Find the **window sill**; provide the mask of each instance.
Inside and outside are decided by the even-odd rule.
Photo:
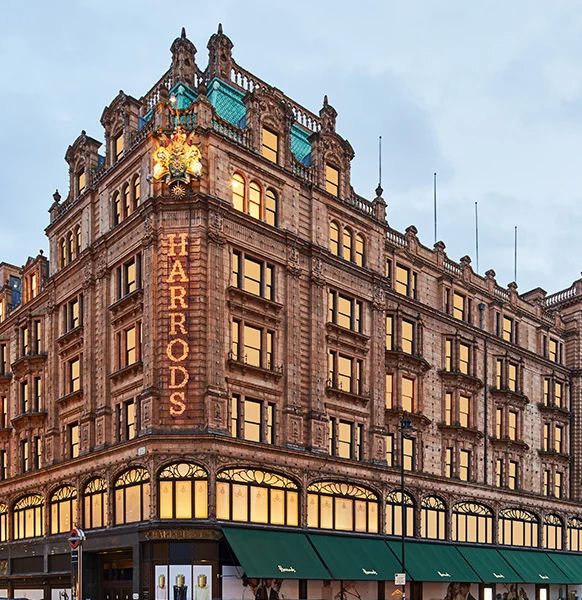
[[[465,427],[461,425],[457,422],[451,424],[447,424],[443,422],[436,424],[440,430],[444,432],[452,433],[457,437],[462,437],[473,440],[481,440],[484,436],[483,432],[475,428],[471,427]]]
[[[65,404],[79,399],[83,397],[83,388],[78,389],[80,390],[76,390],[60,397],[56,400],[58,404]]]
[[[461,387],[470,388],[474,390],[477,390],[483,387],[483,381],[477,377],[469,374],[463,373],[457,370],[448,371],[444,369],[438,371],[439,376],[447,381],[458,384]]]
[[[253,365],[243,361],[237,360],[229,356],[228,361],[228,365],[244,373],[249,372],[251,373],[262,374],[267,377],[275,379],[280,379],[283,375],[283,366],[277,367],[274,369],[270,369]]]
[[[44,362],[48,358],[48,353],[44,352],[39,353],[30,353],[20,357],[14,361],[11,365],[13,372],[17,372],[21,366],[26,365],[40,363]]]
[[[327,384],[326,389],[329,394],[334,396],[338,398],[350,402],[354,401],[362,405],[366,405],[370,399],[369,392],[366,390],[361,394],[348,391],[337,388]]]
[[[410,412],[403,410],[399,408],[392,408],[388,409],[384,409],[387,416],[398,417],[398,421],[403,418],[411,421],[415,430],[422,426],[427,426],[433,421],[421,412]]]
[[[47,411],[40,411],[36,412],[32,412],[20,413],[10,420],[14,428],[21,428],[23,423],[27,424],[29,426],[39,421],[43,421],[47,416]],[[0,432],[7,431],[6,429],[2,429]]]
[[[569,454],[565,453],[558,452],[554,450],[538,450],[538,454],[541,458],[555,462],[566,464],[569,463],[570,458]]]
[[[115,313],[123,310],[128,307],[138,303],[143,299],[143,288],[140,288],[124,296],[113,303],[109,305],[109,310]]]
[[[526,395],[521,392],[507,389],[501,389],[491,386],[489,390],[491,394],[503,398],[505,398],[508,403],[520,407],[524,407],[529,403],[529,399]]]
[[[407,368],[417,374],[421,374],[426,372],[431,369],[431,366],[425,358],[418,354],[411,354],[398,350],[385,350],[385,360],[387,365],[394,368]]]
[[[550,404],[548,405],[541,402],[537,404],[538,410],[543,413],[557,415],[555,416],[562,417],[565,419],[569,419],[571,413],[568,409],[561,407],[555,404]]]
[[[247,305],[259,307],[263,310],[266,309],[274,313],[278,313],[282,311],[283,305],[274,301],[233,286],[229,286],[227,289],[227,293],[229,297],[229,304],[232,306],[237,306],[246,307]]]
[[[353,347],[359,350],[365,349],[370,339],[370,337],[359,332],[341,326],[331,322],[326,322],[326,328],[328,332],[328,341],[337,342],[344,344],[349,344]]]
[[[3,372],[5,373],[0,373],[0,383],[6,383],[10,382],[13,376],[13,373],[11,372]]]
[[[78,326],[64,333],[59,337],[58,337],[56,341],[59,346],[63,346],[73,341],[77,341],[78,339],[82,338],[83,334],[83,326]]]
[[[511,450],[514,450],[518,452],[525,452],[529,450],[529,445],[523,441],[519,440],[513,440],[507,437],[498,438],[490,435],[489,439],[492,445],[497,447],[508,448]]]
[[[129,376],[140,374],[143,372],[143,361],[138,361],[127,366],[117,370],[109,375],[110,381],[116,382]]]

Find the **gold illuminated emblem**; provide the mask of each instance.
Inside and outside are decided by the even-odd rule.
[[[199,149],[192,141],[193,133],[188,134],[179,125],[171,135],[161,134],[158,138],[158,146],[154,152],[154,166],[153,177],[157,180],[164,178],[166,183],[171,184],[177,182],[189,183],[192,177],[199,178],[202,170],[201,153]]]

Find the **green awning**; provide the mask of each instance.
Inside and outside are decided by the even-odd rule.
[[[386,546],[383,540],[333,535],[308,534],[308,537],[332,575],[335,580],[376,580],[381,581],[394,579],[395,574],[401,571],[401,566],[393,554]]]
[[[521,583],[523,580],[502,556],[494,548],[465,546],[459,545],[457,549],[473,569],[477,573],[484,583]]]
[[[547,552],[547,554],[550,558],[569,578],[569,583],[582,584],[582,555],[578,554],[564,554],[557,552]]]
[[[444,544],[425,542],[411,542],[407,541],[405,551],[406,571],[414,581],[434,582],[438,581],[479,583],[482,581],[454,546]],[[399,560],[401,557],[401,542],[386,541],[386,543]]]
[[[321,561],[305,534],[298,532],[286,532],[224,527],[223,531],[226,538],[246,575],[255,578],[272,578],[326,580],[331,578],[329,573]]]
[[[564,573],[558,567],[545,552],[510,549],[498,549],[498,551],[521,577],[523,581],[527,583],[548,584],[562,584],[571,583],[570,578]]]

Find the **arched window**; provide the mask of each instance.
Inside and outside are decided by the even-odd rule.
[[[340,254],[340,232],[338,224],[334,221],[331,221],[329,228],[329,247],[332,254],[339,256]]]
[[[363,234],[357,234],[355,242],[355,261],[357,265],[362,267],[365,266],[365,240]]]
[[[257,219],[261,219],[262,213],[262,194],[260,186],[256,182],[252,181],[249,186],[248,211],[249,215]]]
[[[217,476],[216,492],[217,496],[217,519],[294,526],[299,525],[299,506],[298,487],[293,481],[274,473],[251,469],[230,469],[220,472]]]
[[[117,525],[145,520],[149,517],[150,501],[150,482],[149,475],[146,469],[142,468],[134,468],[126,472],[118,478],[115,484],[115,524]]]
[[[133,180],[133,199],[134,207],[140,206],[141,202],[141,197],[140,176],[136,175]]]
[[[14,505],[13,516],[13,521],[14,539],[22,539],[43,536],[43,497],[37,494],[24,497]]]
[[[8,541],[8,506],[4,503],[0,503],[0,542]]]
[[[378,532],[378,499],[374,493],[364,488],[347,483],[325,481],[313,484],[307,489],[308,527],[349,531],[368,532],[373,533]]]
[[[499,512],[498,529],[498,543],[504,545],[522,546],[531,547],[538,547],[538,540],[539,522],[537,517],[530,512],[518,509],[506,509]]]
[[[545,515],[544,522],[544,534],[545,548],[555,550],[559,550],[563,549],[563,534],[564,528],[562,519],[557,515],[553,514]]]
[[[84,529],[92,529],[101,528],[107,525],[107,489],[105,480],[102,478],[95,478],[88,483],[84,491]]]
[[[66,237],[67,242],[66,243],[66,256],[67,256],[66,260],[67,264],[71,262],[73,258],[74,252],[74,246],[73,233],[69,232]]]
[[[128,217],[133,212],[132,207],[130,191],[129,185],[125,184],[123,188],[123,201],[124,217]]]
[[[116,225],[120,223],[122,218],[121,211],[121,201],[119,192],[115,192],[113,196],[112,203],[113,220],[113,224]]]
[[[342,258],[351,262],[352,258],[353,236],[352,232],[348,227],[344,227],[343,231],[342,240]]]
[[[233,207],[237,210],[244,212],[245,210],[245,205],[246,187],[244,178],[238,173],[234,173],[232,181],[232,197]]]
[[[578,517],[573,517],[568,520],[568,550],[577,552],[582,551],[582,518]]]
[[[277,202],[277,195],[273,189],[268,188],[265,195],[265,217],[264,219],[266,223],[273,226],[277,226],[277,213],[278,209]]]
[[[403,496],[401,491],[396,491],[389,493],[386,499],[386,535],[402,536],[402,531],[403,521],[402,502]],[[404,495],[404,501],[406,521],[406,534],[409,538],[414,536],[414,531],[415,515],[414,502],[411,496],[406,493]]]
[[[429,539],[437,539],[442,540],[446,539],[446,507],[443,501],[439,498],[435,496],[428,496],[422,500],[421,507],[421,527],[420,536]]]
[[[164,468],[159,475],[159,515],[161,519],[190,519],[194,518],[203,519],[208,518],[208,475],[204,469],[194,464],[182,462],[170,465]]]
[[[76,520],[77,500],[77,493],[75,488],[71,486],[63,486],[54,492],[50,499],[50,530],[51,534],[66,533],[70,532]]]
[[[451,537],[452,541],[482,543],[493,543],[493,514],[490,509],[480,504],[471,502],[464,502],[455,505],[452,510],[452,524]]]
[[[61,268],[65,266],[66,266],[67,262],[66,257],[67,256],[66,249],[66,242],[65,238],[61,238],[59,242],[59,264]]]
[[[75,256],[78,256],[80,252],[81,248],[81,228],[79,224],[75,229]]]

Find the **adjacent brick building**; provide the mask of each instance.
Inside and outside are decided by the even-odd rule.
[[[451,261],[442,242],[429,249],[421,244],[413,225],[404,234],[391,228],[381,187],[371,201],[356,194],[349,181],[354,149],[336,131],[336,112],[326,99],[316,115],[235,63],[230,39],[220,29],[208,41],[208,66],[202,71],[194,46],[183,33],[171,46],[172,66],[140,100],[121,92],[102,113],[103,144],[83,132],[66,151],[70,189],[64,198],[55,192],[48,225],[49,257],[30,258],[22,268],[0,263],[0,587],[12,594],[48,598],[69,587],[67,534],[74,524],[86,530],[84,598],[159,597],[182,576],[171,565],[206,564],[213,597],[227,597],[224,567],[236,568],[241,559],[223,537],[222,527],[249,522],[274,531],[326,529],[389,539],[402,533],[401,456],[406,474],[406,528],[412,537],[477,544],[526,546],[577,552],[582,548],[581,377],[582,280],[551,296],[539,288],[520,295],[515,284],[500,288],[491,270],[482,277],[473,271],[469,257]],[[286,597],[333,597],[335,582],[312,589],[305,577]],[[366,597],[391,593],[375,580]],[[481,577],[483,597],[497,592]],[[401,420],[413,430],[401,435]],[[424,593],[418,579],[411,592]],[[543,599],[544,581],[535,591]]]

